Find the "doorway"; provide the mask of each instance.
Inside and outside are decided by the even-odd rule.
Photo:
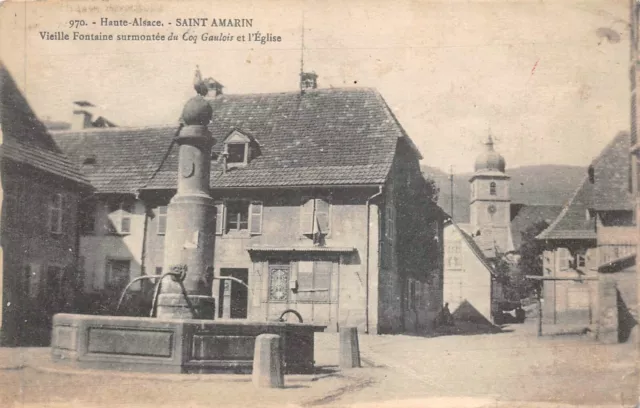
[[[221,280],[219,296],[220,301],[218,314],[220,318],[242,319],[246,319],[248,315],[248,292],[247,287],[237,282],[229,280]],[[248,285],[248,269],[244,268],[222,268],[220,271],[220,277],[228,276],[238,279]]]

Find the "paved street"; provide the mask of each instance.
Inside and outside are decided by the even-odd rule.
[[[148,407],[333,406],[360,408],[385,407],[562,407],[579,406],[631,407],[634,401],[637,379],[629,354],[633,351],[630,345],[601,346],[586,337],[562,336],[540,339],[536,337],[534,324],[509,326],[510,332],[467,336],[463,335],[426,338],[407,336],[359,336],[365,368],[336,372],[338,341],[337,334],[317,335],[317,364],[323,368],[322,373],[314,376],[287,376],[285,390],[255,390],[248,376],[211,376],[157,375],[87,371],[79,372],[61,368],[49,362],[47,349],[0,349],[0,407],[86,407],[90,408],[120,406]]]

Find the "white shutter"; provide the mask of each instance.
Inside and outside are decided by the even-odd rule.
[[[300,210],[300,233],[304,235],[313,233],[314,209],[314,200],[308,197],[303,197],[302,200]]]
[[[558,267],[560,271],[565,271],[569,269],[570,265],[571,255],[568,249],[564,248],[560,248],[557,250],[558,256]]]
[[[317,217],[319,226],[322,233],[328,234],[330,230],[330,203],[323,199],[315,199],[315,216]]]
[[[259,201],[255,201],[251,203],[250,214],[250,220],[249,218],[250,226],[250,230],[251,234],[256,235],[261,234],[261,230],[263,209],[263,203]]]
[[[224,208],[224,203],[219,201],[215,203],[216,207],[216,224],[215,228],[216,232],[214,232],[218,235],[222,235],[224,227],[224,221],[225,219],[224,214],[225,206]]]

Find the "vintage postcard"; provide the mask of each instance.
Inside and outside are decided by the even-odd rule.
[[[639,402],[638,343],[638,180],[637,101],[639,4],[634,0],[325,0],[155,1],[137,0],[0,1],[0,149],[1,176],[0,407],[315,407],[635,407]]]

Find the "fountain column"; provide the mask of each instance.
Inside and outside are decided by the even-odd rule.
[[[176,272],[184,274],[183,284],[188,300],[184,296],[182,287],[172,275],[163,279],[158,297],[156,317],[161,318],[188,318],[213,319],[215,306],[212,294],[213,262],[216,212],[214,203],[209,193],[210,171],[210,153],[214,140],[207,128],[212,116],[212,108],[202,95],[197,95],[186,103],[182,116],[183,126],[176,139],[179,149],[179,158],[177,192],[168,205],[164,252],[164,272]],[[195,311],[195,316],[191,311],[192,306]]]

